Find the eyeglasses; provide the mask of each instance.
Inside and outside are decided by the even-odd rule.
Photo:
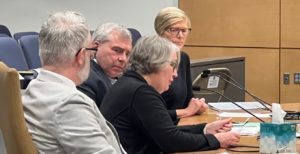
[[[98,51],[98,48],[80,48],[77,52],[75,56],[76,57],[77,57],[79,53],[82,49],[87,50],[93,51],[92,52],[92,53],[90,57],[90,59],[94,59],[97,51]]]
[[[190,33],[192,29],[190,28],[177,28],[169,27],[171,28],[167,28],[166,31],[170,33],[171,35],[175,36],[179,35],[180,32],[183,33],[181,34],[185,36]]]
[[[174,61],[168,61],[168,62],[173,69],[173,70],[178,69],[178,65],[177,61],[173,60]]]

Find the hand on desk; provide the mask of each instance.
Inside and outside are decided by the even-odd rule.
[[[232,119],[230,118],[226,118],[228,119],[219,120],[209,123],[205,126],[206,132],[206,133],[211,134],[221,133],[231,131],[232,126],[233,126],[231,122]]]
[[[200,114],[208,110],[209,107],[208,107],[207,103],[206,103],[204,98],[198,99],[200,98],[193,98],[191,99],[195,99],[198,101],[196,102],[199,107],[198,112],[197,110],[197,114]]]
[[[220,142],[220,146],[223,148],[226,148],[232,145],[237,145],[239,143],[240,139],[240,135],[238,133],[232,132],[227,132],[223,133],[219,133],[215,134],[215,136],[218,140]]]
[[[204,112],[208,109],[208,105],[205,103],[205,99],[204,98],[198,99],[200,98],[192,98],[189,103],[187,107],[184,109],[177,110],[177,116],[181,118],[192,116],[196,114],[200,114]]]
[[[229,118],[227,119],[226,119],[215,121],[211,123],[208,123],[205,128],[207,134],[214,134],[216,138],[217,138],[221,145],[221,147],[225,148],[231,145],[235,145],[239,142],[240,138],[240,136],[238,133],[234,132],[230,132],[233,125],[232,126],[231,120],[233,119]]]

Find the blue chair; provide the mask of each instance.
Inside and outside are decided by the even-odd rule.
[[[21,47],[28,65],[29,69],[41,68],[41,63],[39,55],[39,40],[38,42],[39,36],[37,35],[26,35],[28,36],[24,36],[19,39],[19,43]]]
[[[0,32],[0,37],[9,37],[7,34],[1,33]]]
[[[0,25],[0,34],[5,34],[9,36],[10,37],[12,37],[10,30],[4,25]]]
[[[39,35],[39,33],[37,32],[31,31],[27,31],[29,32],[18,32],[13,35],[13,38],[18,41],[19,41],[20,38],[24,36],[31,35]]]
[[[141,36],[140,32],[137,30],[133,28],[126,28],[130,31],[132,38],[132,48],[134,46],[137,41]]]
[[[21,71],[28,70],[28,66],[25,59],[20,47],[17,42],[17,41],[10,37],[0,37],[0,61],[2,61],[8,65],[8,66],[16,69]]]

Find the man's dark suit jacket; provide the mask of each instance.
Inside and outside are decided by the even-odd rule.
[[[91,64],[90,67],[91,67],[89,76],[87,80],[77,87],[77,89],[81,91],[95,101],[99,109],[103,98],[106,93],[111,86],[111,81],[102,68],[93,60],[91,60]]]

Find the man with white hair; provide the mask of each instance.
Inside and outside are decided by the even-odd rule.
[[[42,26],[39,37],[40,57],[41,57],[42,67],[36,79],[31,81],[22,96],[25,115],[27,126],[39,153],[71,153],[75,154],[90,153],[125,153],[120,145],[116,131],[111,124],[107,122],[99,111],[94,101],[81,92],[76,89],[76,85],[80,84],[88,78],[90,67],[90,61],[95,55],[97,48],[92,48],[91,37],[85,19],[81,14],[70,11],[53,13]]]

